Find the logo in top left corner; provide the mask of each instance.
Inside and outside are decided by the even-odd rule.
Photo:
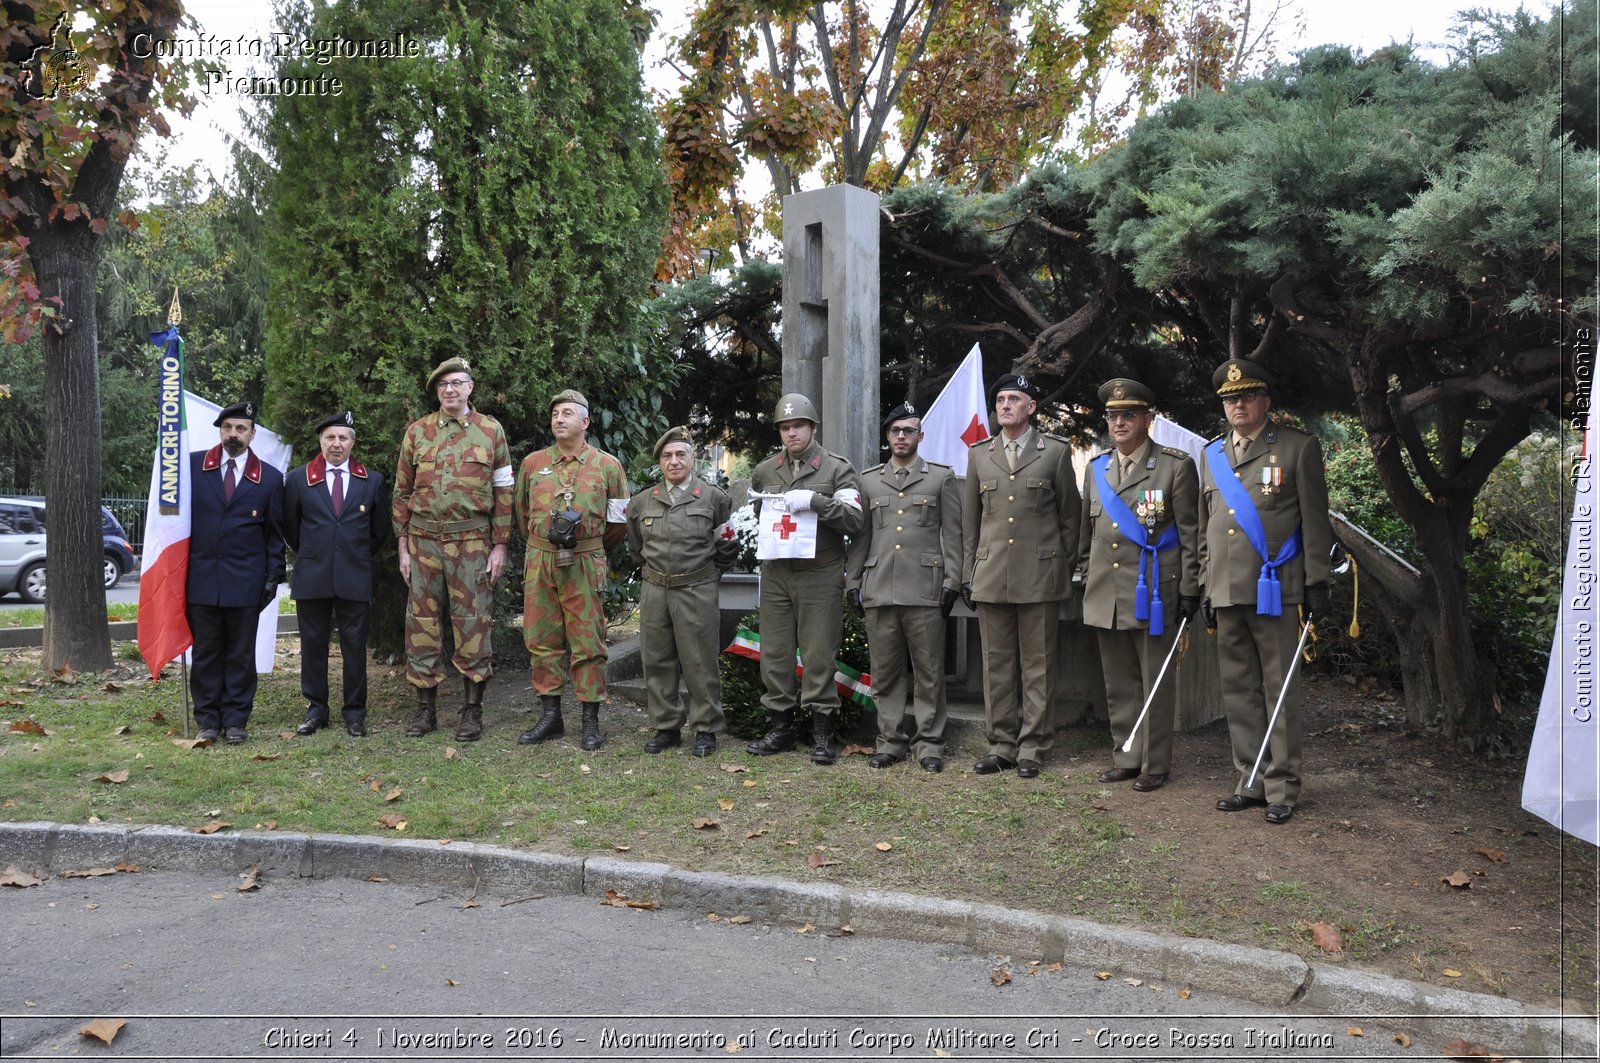
[[[68,31],[68,25],[71,15],[65,11],[52,26],[50,43],[35,48],[30,58],[23,66],[22,83],[27,94],[36,99],[57,99],[70,96],[88,88],[90,81],[90,65],[73,46]]]

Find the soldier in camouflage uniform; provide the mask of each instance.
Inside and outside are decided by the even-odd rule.
[[[658,731],[643,747],[652,755],[682,744],[681,730],[686,720],[696,732],[692,755],[705,757],[717,749],[716,734],[724,729],[717,658],[719,635],[718,580],[735,562],[739,547],[729,522],[732,503],[725,492],[694,474],[694,449],[687,427],[669,428],[651,450],[663,473],[663,482],[642,490],[630,500],[626,514],[630,555],[642,561],[641,652],[649,711]],[[687,713],[679,697],[680,677],[689,690]]]
[[[759,464],[752,478],[751,493],[784,495],[788,513],[815,512],[818,519],[815,557],[763,561],[760,591],[761,642],[760,664],[770,724],[769,734],[747,746],[747,753],[760,756],[789,751],[795,746],[794,711],[801,706],[810,712],[814,742],[811,758],[815,764],[833,764],[838,753],[833,746],[834,714],[839,705],[834,664],[842,640],[846,539],[864,528],[860,477],[846,458],[826,451],[814,440],[819,418],[809,398],[794,392],[779,399],[773,418],[784,449]],[[804,679],[796,677],[795,661],[798,647]]]
[[[519,736],[519,743],[532,744],[565,734],[561,712],[562,662],[569,654],[574,691],[583,713],[582,747],[588,751],[602,746],[598,712],[605,695],[606,623],[601,598],[607,571],[606,553],[622,542],[628,493],[625,473],[620,461],[586,442],[589,404],[582,394],[570,389],[557,393],[550,402],[551,428],[556,444],[526,456],[516,477],[515,514],[527,544],[524,575],[524,638],[531,655],[532,687],[541,700],[542,716],[535,726]]]
[[[504,570],[511,529],[513,474],[506,437],[497,419],[474,411],[469,403],[473,385],[467,361],[453,357],[439,364],[428,377],[428,388],[439,397],[440,409],[410,424],[402,441],[392,505],[401,574],[408,586],[406,629],[407,679],[418,691],[418,707],[406,733],[417,738],[436,730],[436,688],[443,678],[442,618],[447,612],[455,640],[454,665],[464,678],[465,698],[455,737],[460,742],[481,738],[483,693],[493,669],[491,638],[493,585]]]

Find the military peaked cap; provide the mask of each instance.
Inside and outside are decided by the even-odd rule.
[[[1272,378],[1260,365],[1245,359],[1232,359],[1217,368],[1213,375],[1213,383],[1218,395],[1227,395],[1252,390],[1271,390]]]
[[[1129,409],[1140,410],[1147,409],[1156,403],[1153,391],[1141,383],[1130,378],[1115,378],[1108,381],[1100,387],[1097,394],[1100,401],[1107,410],[1118,409]]]

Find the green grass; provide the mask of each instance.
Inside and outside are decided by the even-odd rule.
[[[0,626],[12,628],[39,627],[44,623],[44,606],[16,609],[0,614]],[[137,603],[112,603],[107,605],[107,615],[109,620],[113,622],[131,621],[137,618]]]

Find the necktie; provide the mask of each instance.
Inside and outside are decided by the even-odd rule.
[[[1238,441],[1236,445],[1236,457],[1235,464],[1241,464],[1245,459],[1248,453],[1251,443],[1250,438],[1243,438]]]
[[[1013,470],[1015,469],[1020,450],[1020,442],[1016,441],[1008,441],[1006,445],[1007,457],[1009,467]]]
[[[1120,467],[1119,474],[1119,485],[1125,484],[1131,479],[1134,466],[1132,459],[1122,456],[1119,460]]]
[[[343,496],[342,483],[343,470],[339,469],[331,470],[334,480],[332,487],[332,506],[336,517],[342,515]]]
[[[908,471],[907,467],[898,467],[895,472],[898,488],[903,489]]]
[[[233,459],[230,459],[227,464],[223,483],[225,502],[230,502],[235,492],[236,485],[235,470],[235,463]]]

